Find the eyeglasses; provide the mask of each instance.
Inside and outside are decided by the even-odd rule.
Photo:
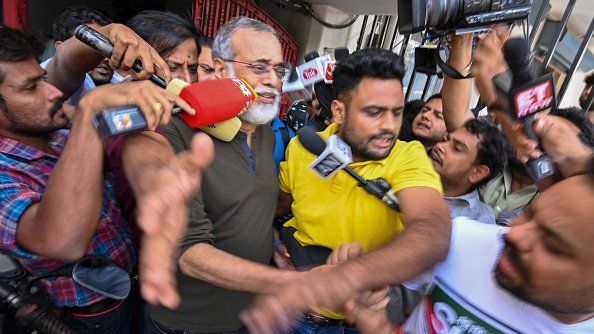
[[[243,62],[229,59],[223,60],[225,61],[232,62],[242,64],[249,68],[254,74],[258,75],[262,75],[270,72],[271,68],[274,72],[281,81],[286,81],[290,74],[290,69],[285,65],[278,65],[274,66],[263,62],[258,61],[250,63]]]

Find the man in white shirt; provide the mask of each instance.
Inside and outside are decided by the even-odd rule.
[[[347,306],[347,313],[362,333],[594,333],[594,225],[594,216],[590,207],[594,200],[594,163],[588,175],[573,176],[558,183],[536,197],[526,211],[516,218],[510,229],[477,223],[466,218],[459,218],[454,221],[451,248],[447,259],[436,267],[432,286],[424,300],[415,310],[403,327],[398,329],[390,326],[384,315],[351,301]],[[422,278],[415,282],[409,282],[410,288],[423,282]]]

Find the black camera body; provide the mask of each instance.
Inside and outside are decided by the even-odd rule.
[[[50,304],[46,297],[43,287],[37,282],[31,279],[30,274],[21,267],[15,260],[8,256],[0,253],[0,313],[12,316],[7,318],[3,318],[0,324],[0,334],[4,329],[11,333],[22,329],[34,330],[46,334],[71,334],[73,332],[52,315]],[[4,323],[5,320],[11,319],[11,317],[17,322],[11,321]]]
[[[506,23],[526,19],[531,11],[532,0],[398,0],[398,8],[399,30],[400,34],[410,34],[425,30],[433,37],[442,36],[451,32],[466,33],[478,31],[497,23]]]

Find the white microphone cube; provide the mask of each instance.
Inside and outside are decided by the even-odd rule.
[[[326,143],[326,147],[323,152],[319,155],[317,159],[312,162],[309,167],[312,171],[321,177],[326,179],[333,175],[351,163],[352,163],[352,155],[350,147],[336,135],[332,135]]]

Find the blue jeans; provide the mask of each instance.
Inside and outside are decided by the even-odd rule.
[[[306,318],[303,318],[295,329],[293,334],[360,334],[354,326],[345,324],[341,325],[331,326],[318,325],[313,323]]]
[[[250,334],[246,327],[242,327],[236,330],[220,332],[216,333],[203,333],[195,332],[187,330],[178,330],[170,328],[154,321],[147,315],[146,317],[147,321],[145,327],[145,334]]]
[[[63,312],[60,317],[60,320],[76,333],[85,334],[129,334],[132,318],[132,308],[130,304],[130,300],[125,300],[118,308],[104,314],[83,317],[77,316]]]

